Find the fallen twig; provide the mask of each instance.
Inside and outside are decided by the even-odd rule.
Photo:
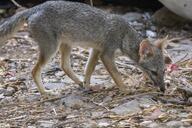
[[[93,6],[93,0],[90,0],[90,5]]]
[[[103,103],[98,103],[92,100],[89,100],[94,104],[107,110],[108,111],[110,111],[110,109],[103,105],[101,104]]]
[[[12,3],[19,8],[25,8],[19,4],[14,0],[11,0]]]
[[[163,103],[167,103],[165,104],[169,103],[172,104],[181,105],[192,106],[192,102],[184,101],[179,101],[171,100],[160,97],[155,97]]]
[[[188,55],[188,53],[186,53],[186,55],[184,57],[180,58],[181,59],[174,63],[178,64],[182,63],[182,62]]]

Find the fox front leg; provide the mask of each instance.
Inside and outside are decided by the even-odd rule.
[[[116,84],[120,90],[126,93],[126,86],[124,84],[120,74],[118,71],[114,62],[114,54],[112,53],[105,53],[101,55],[101,59],[104,65],[111,76]]]

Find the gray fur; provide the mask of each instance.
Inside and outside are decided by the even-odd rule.
[[[64,43],[72,47],[75,46],[89,47],[98,50],[101,54],[113,54],[119,48],[123,53],[123,54],[128,56],[147,73],[151,77],[153,81],[164,87],[163,80],[164,75],[162,72],[164,67],[163,56],[160,50],[153,46],[156,52],[154,55],[154,57],[140,63],[139,48],[140,43],[143,39],[129,24],[122,16],[111,14],[91,6],[85,4],[61,1],[50,1],[40,5],[18,13],[7,20],[7,21],[0,25],[0,44],[3,44],[3,42],[12,36],[21,26],[24,22],[28,22],[29,30],[32,36],[38,43],[40,50],[40,52],[48,56],[52,55],[58,48],[61,43]],[[147,70],[151,68],[158,72],[159,77],[152,77],[151,72]]]

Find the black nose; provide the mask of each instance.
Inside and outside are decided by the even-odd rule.
[[[157,81],[153,80],[153,84],[158,87],[159,87],[160,91],[164,93],[166,89],[165,90],[165,86],[164,81]]]
[[[155,83],[154,81],[154,85],[158,87],[159,87],[160,91],[164,93],[166,89],[165,90],[165,85],[163,84]]]

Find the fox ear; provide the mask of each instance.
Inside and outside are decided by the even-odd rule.
[[[168,34],[165,38],[157,40],[156,42],[156,46],[161,50],[163,50],[166,46],[168,42]]]
[[[140,44],[139,50],[139,54],[141,58],[143,58],[150,57],[154,55],[153,49],[150,43],[147,39],[144,39]]]

